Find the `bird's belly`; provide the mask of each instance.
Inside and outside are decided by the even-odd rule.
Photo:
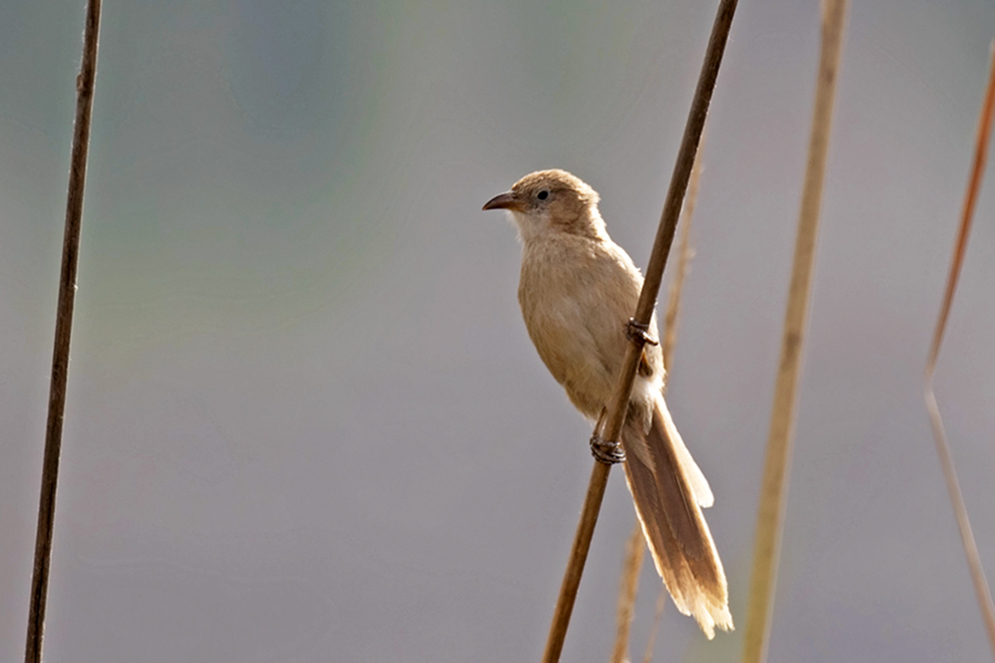
[[[610,396],[618,366],[625,346],[605,348],[603,342],[599,345],[591,328],[619,326],[596,318],[605,314],[603,310],[585,308],[572,298],[566,297],[555,301],[543,302],[529,308],[523,301],[523,311],[529,334],[541,358],[555,379],[563,386],[574,405],[589,418],[597,418]]]

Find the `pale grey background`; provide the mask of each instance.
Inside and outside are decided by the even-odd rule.
[[[529,170],[560,165],[598,188],[613,236],[645,265],[713,14],[714,2],[342,2],[239,0],[145,2],[105,2],[46,642],[47,662],[531,661],[539,658],[590,467],[587,427],[546,372],[526,337],[515,299],[519,250],[509,223],[479,206]],[[995,20],[992,2],[877,1],[852,4],[829,168],[770,661],[976,661],[989,654],[921,401],[921,375],[960,211]],[[713,485],[717,504],[707,515],[728,571],[737,632],[707,643],[692,622],[668,608],[656,661],[735,660],[739,657],[757,498],[814,88],[818,35],[817,2],[742,1],[713,103],[670,401],[676,421]],[[0,2],[0,662],[22,657],[83,2]],[[986,183],[936,383],[983,558],[995,575],[995,305],[995,182]],[[613,475],[565,651],[565,661],[605,661],[612,643],[618,566],[634,517],[620,472]],[[641,656],[658,584],[644,570],[634,643]]]

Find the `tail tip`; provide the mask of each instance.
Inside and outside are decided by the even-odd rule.
[[[710,641],[714,638],[716,628],[725,631],[730,631],[735,630],[732,618],[727,605],[724,605],[719,608],[713,607],[710,609],[704,608],[695,612],[694,616],[700,627]]]

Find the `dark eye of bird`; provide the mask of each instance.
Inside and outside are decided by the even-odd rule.
[[[541,190],[537,195],[538,200],[545,200],[549,197],[549,192],[545,190]]]

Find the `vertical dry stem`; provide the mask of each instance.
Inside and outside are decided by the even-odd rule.
[[[677,268],[669,288],[667,309],[665,315],[665,328],[662,349],[665,369],[668,373],[672,369],[674,349],[677,338],[677,331],[684,283],[694,251],[690,246],[690,228],[693,217],[701,171],[701,154],[704,148],[704,130],[701,143],[694,162],[684,209],[679,248]],[[665,382],[664,391],[668,388],[669,382]]]
[[[737,0],[721,0],[718,9],[681,144],[634,318],[637,323],[648,324],[651,318],[696,153],[736,7]],[[584,565],[606,485],[610,466],[595,461],[584,507],[557,602],[543,658],[544,663],[555,663],[559,660]],[[632,388],[633,380],[644,341],[632,334],[612,399],[607,405],[608,414],[603,434],[605,440],[615,440],[619,438]]]
[[[990,75],[979,120],[972,171],[970,176],[962,210],[961,220],[951,262],[951,267],[926,366],[924,379],[925,401],[933,429],[935,445],[960,533],[980,612],[986,628],[993,654],[995,657],[995,610],[960,488],[933,387],[933,377],[945,329],[963,262],[977,198],[986,159],[995,104],[995,48],[991,54]]]
[[[611,663],[627,663],[629,642],[637,592],[639,577],[646,546],[640,525],[637,521],[632,532],[626,541],[622,575],[620,580],[619,595],[617,606],[616,631],[616,638],[610,659]]]
[[[643,663],[651,663],[656,640],[662,621],[668,595],[667,591],[662,588],[658,595],[653,623],[648,637],[646,647],[644,653]]]
[[[814,262],[819,214],[829,141],[833,106],[842,45],[846,0],[824,0],[822,4],[822,43],[808,156],[784,329],[780,362],[775,390],[759,507],[743,659],[747,663],[758,663],[766,659],[787,487],[802,350]]]
[[[42,645],[51,552],[56,493],[69,357],[81,220],[92,104],[96,66],[101,0],[88,0],[81,67],[76,83],[77,100],[65,223],[64,241],[57,311],[46,435],[44,451],[40,497],[25,654],[25,663],[41,663]]]

